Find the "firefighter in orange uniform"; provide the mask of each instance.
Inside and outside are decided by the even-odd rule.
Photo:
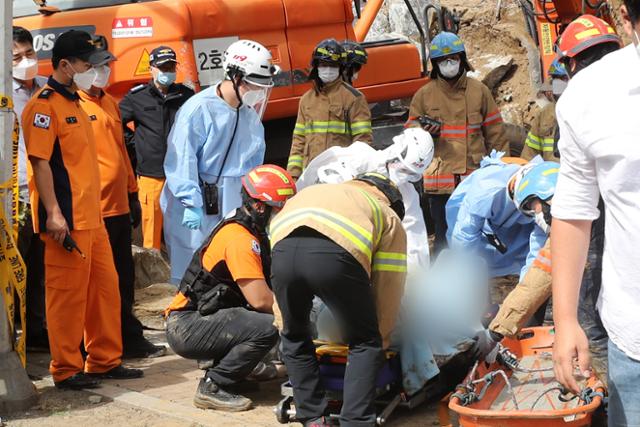
[[[81,106],[89,117],[95,138],[101,183],[101,210],[110,243],[116,270],[118,274],[121,305],[121,323],[123,350],[123,358],[155,357],[163,355],[167,349],[163,346],[156,346],[144,338],[142,323],[133,315],[135,267],[131,250],[131,228],[139,225],[141,221],[141,207],[138,198],[138,187],[124,141],[120,112],[117,102],[114,98],[102,90],[108,83],[110,72],[109,62],[93,67],[96,71],[96,77],[92,86],[89,90],[78,92],[82,100]],[[109,61],[116,59],[112,57]]]
[[[144,375],[141,370],[124,368],[121,363],[122,345],[120,326],[120,299],[118,291],[118,281],[107,233],[101,217],[100,202],[100,182],[94,137],[90,120],[80,105],[80,98],[76,90],[90,88],[97,76],[93,66],[107,61],[110,53],[96,48],[90,35],[82,31],[71,30],[60,35],[54,45],[52,53],[53,74],[45,85],[25,107],[22,117],[24,136],[30,163],[30,193],[35,231],[40,233],[45,244],[46,313],[51,353],[50,369],[56,388],[75,389],[96,387],[102,378],[136,378]],[[83,337],[88,356],[84,362],[80,350]],[[71,253],[66,247],[72,248],[75,243],[76,249]]]
[[[434,136],[435,153],[433,161],[424,174],[424,186],[435,231],[435,247],[436,253],[446,245],[446,225],[445,205],[456,186],[468,175],[480,166],[480,161],[494,149],[509,154],[509,144],[503,128],[501,114],[488,88],[477,80],[467,76],[467,71],[473,70],[467,59],[464,44],[457,35],[443,31],[433,39],[430,48],[430,56],[433,66],[431,73],[431,80],[414,95],[410,107],[408,126],[422,126]]]

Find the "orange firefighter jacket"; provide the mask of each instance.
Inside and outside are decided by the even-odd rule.
[[[380,191],[366,183],[357,181],[349,181],[341,184],[318,184],[305,189],[290,199],[279,214],[273,219],[270,225],[271,243],[273,247],[297,228],[304,226],[314,229],[327,237],[350,253],[359,262],[370,277],[376,301],[380,332],[384,342],[387,347],[395,324],[403,293],[406,273],[406,235],[399,217],[389,208],[387,200]]]
[[[408,127],[419,126],[417,117],[425,115],[442,123],[440,136],[434,139],[435,146],[434,159],[424,174],[424,187],[426,192],[434,194],[451,194],[461,179],[479,167],[481,159],[490,153],[492,149],[509,153],[509,144],[504,131],[501,114],[487,86],[475,79],[463,75],[452,87],[445,79],[438,78],[429,82],[414,95],[410,107]]]
[[[291,149],[288,161],[287,169],[293,177],[299,177],[304,167],[320,153],[333,146],[348,146],[353,142],[358,141],[372,143],[371,114],[366,100],[363,94],[346,83],[339,79],[334,82],[328,84],[319,91],[313,88],[306,92],[300,100],[297,119],[294,130]]]

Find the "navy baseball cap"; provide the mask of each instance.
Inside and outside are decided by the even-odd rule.
[[[151,66],[158,66],[164,64],[168,62],[173,62],[177,63],[177,57],[175,51],[171,48],[167,46],[159,46],[152,50],[149,57],[149,62]]]
[[[74,30],[70,30],[60,35],[55,42],[52,51],[52,57],[62,59],[77,58],[90,63],[95,66],[101,65],[115,59],[113,55],[92,38],[90,34],[84,31]]]

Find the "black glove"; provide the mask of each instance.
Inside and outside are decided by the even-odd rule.
[[[489,330],[490,329],[483,329],[478,333],[474,339],[476,342],[472,350],[475,358],[479,360],[484,360],[488,363],[494,363],[499,349],[498,344],[502,338],[499,334]]]
[[[137,228],[141,222],[141,207],[137,192],[129,193],[129,204],[131,224],[133,228]]]

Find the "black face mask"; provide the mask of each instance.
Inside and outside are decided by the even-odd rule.
[[[260,234],[265,234],[272,212],[272,207],[265,204],[265,209],[261,212],[260,212],[249,204],[246,204],[245,206],[252,220],[253,225]]]

